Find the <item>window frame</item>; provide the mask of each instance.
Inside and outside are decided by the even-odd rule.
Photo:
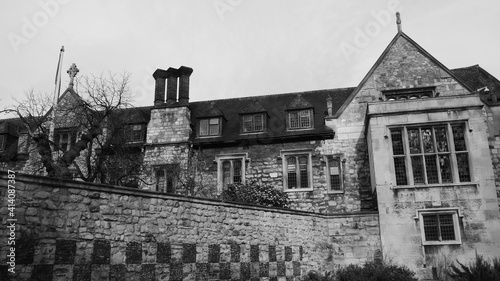
[[[414,219],[419,221],[420,232],[421,236],[422,245],[426,246],[429,245],[458,245],[462,244],[461,235],[460,219],[458,218],[463,218],[459,208],[453,207],[451,208],[438,208],[420,209],[416,210],[416,215]],[[424,216],[431,216],[436,215],[436,216],[443,215],[452,215],[454,234],[455,240],[426,240],[424,220]],[[437,236],[441,237],[440,232],[442,231],[438,226],[439,235]]]
[[[178,180],[179,175],[176,175],[173,173],[176,169],[179,170],[179,163],[169,163],[171,164],[158,165],[154,166],[155,191],[168,194],[175,194],[176,192]],[[164,186],[160,186],[159,176],[159,172],[163,172],[165,180],[165,184]],[[168,183],[171,182],[172,184],[169,189]],[[169,179],[169,175],[171,176],[170,181]]]
[[[330,193],[344,193],[344,166],[343,168],[344,163],[342,158],[343,154],[331,154],[327,155],[324,155],[323,161],[325,162],[325,166],[324,171],[326,177],[327,187],[327,192]],[[338,167],[339,169],[339,181],[340,189],[332,189],[331,178],[331,173],[330,160],[337,161],[338,161],[339,165]]]
[[[7,137],[5,134],[1,134],[0,137],[0,151],[4,151],[6,147]]]
[[[207,118],[200,118],[198,121],[198,128],[197,133],[198,131],[198,137],[204,138],[215,137],[220,136],[222,131],[222,118],[220,117],[209,117]],[[216,134],[211,134],[210,122],[213,120],[217,120],[217,124],[218,128]],[[207,134],[202,134],[202,122],[203,122],[205,121],[207,122],[206,126]]]
[[[217,187],[219,193],[225,190],[224,181],[224,176],[223,163],[226,161],[231,161],[230,172],[230,182],[227,184],[234,184],[234,166],[233,161],[241,161],[241,182],[239,183],[246,184],[246,164],[249,159],[247,153],[236,153],[234,154],[228,154],[216,155],[217,169]]]
[[[71,149],[71,147],[75,145],[80,134],[80,132],[75,128],[66,128],[62,129],[56,129],[54,130],[54,134],[53,141],[59,152],[63,152],[63,153]],[[65,134],[68,138],[65,149],[62,148],[61,145],[62,136],[64,136]]]
[[[145,125],[143,124],[129,124],[125,125],[125,141],[128,143],[144,142],[145,140]],[[139,139],[136,139],[134,133],[136,132],[139,131]],[[134,130],[135,125],[136,126],[139,126],[139,130]]]
[[[304,108],[306,109],[289,110],[287,111],[286,118],[287,130],[304,130],[313,129],[314,127],[314,112],[313,108]],[[306,116],[301,116],[302,112],[303,114],[304,112],[308,112],[309,116],[308,115],[309,121],[309,125],[307,126],[302,126],[302,122],[301,118]],[[293,114],[297,114],[297,126],[292,126],[291,115]]]
[[[280,154],[282,162],[282,167],[283,171],[282,176],[283,184],[283,188],[285,192],[294,192],[309,191],[313,191],[313,182],[312,159],[312,150],[287,150],[285,151],[281,151]],[[301,183],[300,172],[300,167],[299,156],[306,156],[307,158],[308,187],[289,188],[288,167],[287,158],[291,156],[295,156],[295,173],[297,177],[297,183]]]
[[[241,126],[241,132],[242,134],[261,133],[266,131],[267,129],[267,120],[266,115],[263,111],[259,113],[244,114],[240,116]],[[261,126],[262,124],[262,129],[258,130],[255,129],[256,125],[255,122],[255,118],[256,116],[260,116],[262,121]],[[249,122],[244,120],[247,117],[251,117],[251,130],[247,131],[245,131],[245,122]]]
[[[423,186],[427,187],[432,186],[475,184],[472,166],[472,156],[470,152],[469,136],[468,135],[469,127],[467,121],[454,121],[452,122],[438,122],[409,124],[393,126],[389,126],[390,143],[389,147],[391,154],[391,166],[394,176],[393,180],[395,188],[399,188],[411,186]],[[457,155],[466,153],[469,170],[470,181],[461,181],[459,171]],[[436,155],[436,171],[438,179],[436,183],[429,183],[428,172],[426,168],[426,156],[431,156]],[[463,136],[466,150],[456,150],[452,127],[457,125],[463,126]],[[419,133],[419,144],[421,149],[421,153],[411,153],[408,133],[410,129],[418,129]],[[451,182],[444,182],[440,170],[439,160],[441,155],[448,155]],[[446,142],[448,151],[438,151],[437,140],[435,134],[435,128],[445,127],[446,137]],[[434,152],[428,154],[424,150],[423,137],[420,131],[431,128],[432,139]],[[415,179],[412,160],[415,156],[421,159],[423,183],[415,183]],[[398,184],[397,169],[394,158],[403,159],[404,166],[404,172],[406,176],[406,184]],[[400,129],[401,133],[403,154],[394,154],[394,141],[392,132]]]

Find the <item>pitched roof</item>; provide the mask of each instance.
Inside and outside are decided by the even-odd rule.
[[[189,107],[191,110],[191,120],[197,129],[198,119],[213,116],[208,116],[207,109],[212,108],[216,108],[220,110],[219,116],[224,117],[222,135],[218,137],[204,138],[197,138],[194,131],[193,144],[221,144],[238,143],[244,141],[256,141],[264,139],[268,141],[275,140],[284,140],[302,138],[318,138],[333,137],[333,131],[329,128],[325,126],[324,118],[327,114],[327,98],[329,95],[332,99],[333,112],[337,111],[355,88],[341,88],[339,89],[333,89],[260,96],[195,102],[190,102]],[[310,130],[287,130],[286,122],[287,110],[297,109],[314,108],[314,128]],[[252,113],[249,109],[254,109],[253,113],[263,112],[267,112],[267,131],[259,134],[241,134],[240,115],[244,113]]]
[[[120,118],[124,118],[123,122],[127,124],[133,124],[148,123],[150,119],[152,106],[146,106],[144,107],[135,107],[118,109],[116,114],[121,114]]]
[[[345,101],[344,103],[334,116],[334,117],[338,117],[344,110],[354,98],[374,72],[383,61],[386,56],[392,48],[395,45],[399,38],[403,38],[405,39],[416,48],[419,52],[441,68],[441,69],[447,73],[458,82],[466,89],[472,92],[471,88],[465,83],[459,79],[456,75],[440,62],[402,31],[398,32],[383,52],[369,71],[351,94]]]
[[[454,69],[450,70],[463,81],[471,88],[475,91],[479,91],[482,97],[486,99],[491,99],[491,96],[487,96],[484,91],[486,86],[490,92],[488,95],[493,94],[497,96],[500,100],[500,81],[477,64],[472,66]]]

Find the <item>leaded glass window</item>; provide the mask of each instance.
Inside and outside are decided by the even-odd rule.
[[[470,182],[471,180],[469,161],[466,140],[466,136],[464,132],[465,124],[445,124],[425,126],[411,126],[391,129],[391,136],[396,185],[433,184],[461,182]]]
[[[287,189],[299,189],[310,188],[311,182],[310,158],[310,154],[292,154],[285,156],[284,171],[284,175],[286,175],[285,184]]]
[[[243,178],[244,174],[243,175],[244,159],[242,158],[230,158],[221,160],[221,164],[222,184],[222,188],[225,189],[231,184],[243,182]]]
[[[304,110],[300,110],[292,111],[288,112],[288,128],[291,129],[301,129],[312,128],[313,126],[313,114],[312,109],[306,109]]]
[[[341,161],[339,156],[328,155],[327,157],[327,161],[326,172],[330,191],[342,191],[343,189],[343,177]]]
[[[243,132],[246,133],[255,132],[259,132],[264,131],[265,127],[263,113],[259,113],[261,114],[251,114],[242,116],[242,124]]]
[[[421,216],[423,217],[423,221],[425,237],[425,241],[452,241],[456,239],[455,234],[454,223],[452,214],[428,214]]]

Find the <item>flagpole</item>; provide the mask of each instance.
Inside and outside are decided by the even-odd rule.
[[[53,105],[55,106],[56,105],[59,98],[61,85],[61,71],[63,58],[64,52],[64,46],[62,46],[60,51],[58,64],[56,72],[55,83],[54,97],[54,101]]]
[[[64,50],[64,46],[62,46],[60,50],[59,59],[56,72],[55,81],[55,85],[53,102],[51,118],[49,130],[49,140],[53,143],[54,139],[55,125],[55,119],[56,115],[55,114],[56,108],[60,93],[61,83],[61,71],[63,58]],[[54,150],[54,148],[51,144],[52,150]]]

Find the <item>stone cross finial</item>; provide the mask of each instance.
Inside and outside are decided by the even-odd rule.
[[[397,19],[396,24],[397,22],[398,33],[402,32],[401,23],[400,13],[398,12],[396,12],[396,17]]]
[[[74,78],[77,74],[79,71],[75,63],[73,63],[70,68],[67,72],[69,74],[70,78],[69,87],[71,87],[72,88],[74,84]]]

